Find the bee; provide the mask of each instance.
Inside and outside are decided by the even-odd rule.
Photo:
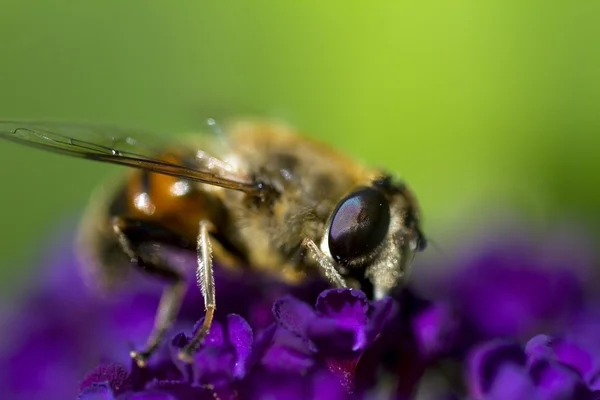
[[[103,187],[101,192],[94,195],[82,220],[77,248],[91,280],[102,288],[111,289],[131,267],[161,279],[166,283],[158,308],[154,325],[144,348],[130,353],[140,367],[144,367],[175,320],[188,285],[184,276],[160,250],[163,245],[197,252],[197,283],[204,299],[204,323],[178,356],[189,363],[209,332],[216,308],[213,256],[222,265],[243,266],[280,277],[284,282],[295,283],[319,273],[337,288],[360,288],[371,298],[378,299],[387,295],[401,283],[415,254],[427,246],[420,225],[420,211],[415,197],[406,185],[386,172],[366,167],[332,148],[303,136],[285,124],[262,120],[237,120],[229,123],[221,140],[205,135],[192,135],[177,141],[158,138],[144,132],[112,127],[72,124],[0,121],[0,138],[72,157],[128,166],[134,169],[109,190]]]

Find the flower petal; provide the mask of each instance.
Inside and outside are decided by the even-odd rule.
[[[376,301],[371,302],[369,309],[369,316],[368,323],[366,328],[367,340],[371,344],[383,330],[385,326],[393,317],[397,315],[398,309],[398,304],[390,296]]]
[[[357,326],[367,326],[367,314],[369,310],[369,303],[367,298],[363,291],[352,289],[330,289],[324,291],[318,296],[315,307],[317,311],[320,315],[354,323]]]
[[[350,399],[350,386],[345,386],[343,380],[341,384],[339,377],[332,373],[325,371],[318,371],[313,374],[311,385],[312,394],[311,399],[316,400],[325,400]]]
[[[315,307],[319,316],[316,320],[311,321],[309,325],[310,331],[309,337],[315,340],[321,344],[320,349],[329,349],[334,353],[359,351],[364,349],[368,344],[367,339],[367,329],[369,305],[368,299],[362,291],[349,289],[330,289],[321,293],[317,299]]]
[[[533,382],[529,376],[525,368],[514,364],[504,364],[498,370],[490,384],[489,392],[481,398],[488,400],[549,400],[552,398],[546,398],[539,395]]]
[[[353,359],[330,359],[326,360],[327,367],[331,375],[324,376],[318,378],[320,384],[325,384],[332,387],[332,383],[329,383],[329,380],[335,377],[337,385],[333,385],[334,389],[343,388],[345,392],[349,393],[353,392],[355,385],[355,374],[358,361],[358,357]]]
[[[214,400],[215,398],[213,390],[199,386],[177,381],[153,381],[148,384],[143,392],[137,395],[139,398],[134,396],[134,400]],[[221,398],[224,400],[229,398],[225,396]]]
[[[305,340],[289,330],[280,327],[275,331],[271,344],[265,352],[261,360],[261,364],[271,371],[304,373],[313,366],[315,362],[313,353]]]
[[[246,382],[242,392],[245,394],[247,399],[275,399],[298,400],[312,399],[317,400],[337,400],[352,399],[340,384],[337,378],[329,372],[325,370],[317,370],[307,374],[291,374],[278,372],[254,371],[248,382]]]
[[[109,364],[105,365],[100,365],[85,376],[80,386],[80,390],[83,391],[89,387],[98,384],[107,384],[111,391],[115,396],[132,389],[132,383],[130,374],[123,366],[115,364]]]
[[[225,345],[224,329],[222,325],[219,321],[213,320],[208,333],[204,341],[204,346],[221,346]],[[197,321],[192,330],[192,338],[202,326],[204,322],[204,318],[202,318],[198,321]]]
[[[273,306],[273,313],[277,321],[281,326],[297,335],[304,336],[306,335],[306,327],[311,320],[315,318],[315,313],[311,306],[291,296],[285,296],[275,302]]]
[[[413,335],[420,352],[427,359],[440,355],[451,348],[458,332],[458,322],[456,314],[447,305],[440,303],[435,303],[425,308],[412,318],[411,322]]]
[[[154,391],[143,391],[145,392],[136,393],[131,396],[126,400],[180,400],[184,398],[178,398],[171,395],[167,393]]]
[[[580,375],[574,370],[568,367],[555,362],[542,360],[537,362],[530,367],[530,374],[536,384],[538,391],[543,399],[561,400],[562,399],[575,399],[582,400],[591,399],[591,393],[586,387]]]
[[[468,355],[467,364],[467,383],[471,393],[475,398],[484,397],[490,391],[495,384],[497,378],[497,374],[501,371],[512,376],[518,373],[511,369],[505,369],[506,366],[513,365],[518,368],[525,367],[526,363],[526,357],[524,351],[518,343],[512,341],[500,339],[496,339],[481,344],[474,347]]]
[[[530,362],[534,362],[539,360],[548,359],[552,359],[554,356],[554,352],[552,348],[551,349],[551,344],[554,339],[553,337],[546,335],[541,334],[535,336],[528,341],[525,347],[525,352]]]
[[[548,361],[556,360],[562,364],[570,367],[577,371],[583,378],[590,379],[597,374],[596,368],[597,364],[590,353],[576,343],[562,338],[555,338],[545,335],[538,335],[530,340],[527,345],[526,351],[532,363],[545,360]]]
[[[577,242],[578,235],[569,227],[557,226],[542,235],[533,232],[521,223],[505,223],[498,229],[489,224],[485,233],[462,250],[463,254],[454,261],[455,268],[446,268],[447,275],[438,279],[439,292],[448,292],[448,298],[485,336],[521,336],[535,334],[541,324],[554,330],[564,328],[579,310],[584,302],[584,283],[590,275],[593,259],[587,246]]]
[[[83,389],[77,399],[78,400],[114,400],[116,399],[112,390],[107,382],[102,383],[94,383],[90,385]]]
[[[264,329],[257,332],[253,345],[251,354],[247,362],[248,366],[253,366],[259,362],[271,345],[273,341],[274,336],[278,328],[277,324],[273,322],[273,323],[268,326]]]
[[[228,341],[235,350],[236,356],[234,367],[234,376],[241,379],[245,374],[248,360],[252,351],[253,337],[253,333],[252,329],[245,319],[238,315],[231,314],[227,316],[227,335]]]
[[[364,330],[356,331],[353,327],[344,325],[334,318],[317,318],[308,325],[307,334],[312,343],[316,346],[316,350],[322,355],[326,357],[341,357],[350,356],[363,348],[366,342],[364,334]],[[362,332],[363,336],[359,336]]]
[[[236,354],[232,348],[212,346],[203,347],[194,357],[195,375],[195,382],[205,385],[206,384],[216,387],[222,387],[231,382],[234,377],[234,370],[236,359]]]

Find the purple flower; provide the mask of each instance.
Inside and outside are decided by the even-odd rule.
[[[385,325],[396,313],[396,306],[391,298],[369,303],[364,293],[357,290],[333,289],[322,292],[317,299],[315,310],[309,305],[289,296],[283,298],[275,302],[273,309],[277,325],[273,333],[273,340],[261,361],[265,367],[276,370],[283,368],[294,370],[301,373],[321,362],[332,372],[339,376],[344,385],[351,391],[353,387],[354,371],[360,357],[382,331]]]
[[[395,315],[396,309],[392,298],[370,303],[363,292],[356,290],[324,290],[317,299],[315,309],[297,298],[286,296],[275,302],[272,310],[276,321],[266,328],[257,330],[256,336],[247,321],[239,315],[229,314],[223,323],[216,321],[191,366],[176,360],[177,351],[187,344],[192,337],[182,332],[175,335],[171,342],[169,352],[163,352],[151,362],[147,369],[141,370],[135,365],[130,373],[120,365],[103,365],[95,369],[83,382],[80,399],[85,400],[92,399],[100,393],[110,399],[128,399],[137,396],[174,396],[181,399],[225,394],[242,399],[287,393],[288,398],[306,399],[310,398],[343,399],[353,398],[355,369],[361,356],[382,332],[385,325]],[[201,319],[190,334],[201,326]]]
[[[600,300],[592,301],[586,289],[595,283],[590,270],[594,263],[586,242],[570,230],[556,229],[545,235],[513,226],[509,230],[489,231],[486,239],[471,240],[467,253],[440,261],[437,269],[446,273],[427,274],[427,265],[416,271],[416,288],[429,286],[430,292],[404,288],[389,298],[370,302],[360,290],[331,289],[320,279],[289,287],[274,279],[244,270],[234,272],[216,268],[217,312],[211,331],[190,364],[184,364],[176,357],[203,321],[203,304],[199,289],[191,285],[174,328],[143,370],[128,358],[129,349],[141,347],[151,329],[163,285],[137,274],[123,290],[101,299],[84,287],[77,273],[78,266],[63,235],[44,258],[39,280],[18,304],[1,310],[5,327],[9,327],[0,344],[0,397],[7,400],[34,399],[111,399],[115,400],[244,399],[282,398],[299,399],[349,399],[378,398],[409,399],[442,381],[433,398],[506,399],[600,399]],[[195,254],[174,254],[174,258],[193,276],[196,262]]]
[[[567,325],[587,301],[588,284],[592,280],[596,261],[592,252],[594,248],[585,234],[571,226],[558,226],[546,232],[537,232],[521,223],[508,221],[501,224],[486,224],[485,234],[461,235],[461,243],[456,255],[444,266],[426,266],[419,271],[421,284],[430,295],[457,310],[481,334],[487,337],[503,336],[526,337],[536,333],[540,326],[556,328]]]
[[[565,343],[559,340],[555,341],[545,336],[532,338],[526,350],[515,341],[504,339],[494,339],[476,346],[470,351],[467,361],[467,381],[471,394],[475,399],[498,400],[504,399],[527,400],[600,399],[600,393],[587,385],[582,375],[582,369],[576,368],[584,366],[584,371],[589,365],[589,355],[580,349],[564,348]]]
[[[85,286],[79,273],[80,267],[72,251],[72,229],[67,229],[50,245],[41,262],[43,267],[16,305],[14,300],[3,302],[3,327],[8,327],[0,341],[0,397],[9,400],[42,398],[46,400],[75,398],[78,391],[78,384],[86,373],[100,363],[116,363],[129,366],[129,351],[143,345],[151,329],[163,285],[138,273],[120,290],[107,296],[99,295]],[[240,313],[254,328],[269,326],[274,320],[271,310],[273,301],[286,293],[292,293],[302,299],[313,301],[326,285],[321,281],[311,281],[302,286],[290,288],[268,277],[252,278],[252,273],[229,274],[218,269],[216,275],[219,292],[218,319],[232,312]],[[190,329],[203,314],[202,297],[197,287],[191,285],[183,304],[175,330]],[[186,270],[193,276],[195,268],[195,254],[177,255]],[[254,299],[251,302],[239,299]]]

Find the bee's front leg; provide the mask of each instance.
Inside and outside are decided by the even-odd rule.
[[[140,351],[131,351],[131,356],[140,367],[145,367],[149,358],[160,345],[166,332],[172,325],[179,311],[182,301],[187,289],[187,283],[183,275],[172,266],[155,250],[142,246],[145,243],[162,243],[184,248],[189,248],[189,243],[176,234],[156,223],[151,221],[138,220],[125,217],[115,217],[112,224],[114,232],[123,250],[133,264],[137,266],[144,273],[158,277],[168,282],[168,286],[164,289],[156,315],[153,329],[148,338],[144,349]]]
[[[212,258],[212,248],[209,235],[209,221],[200,221],[199,232],[197,243],[198,266],[197,273],[197,283],[201,290],[204,299],[205,309],[205,317],[202,325],[195,334],[191,341],[179,352],[179,357],[182,361],[190,363],[193,361],[193,356],[202,344],[204,340],[209,332],[213,319],[216,307],[215,292],[215,287]]]
[[[348,286],[344,279],[336,269],[333,263],[318,247],[311,238],[305,238],[302,243],[302,246],[311,252],[311,253],[317,262],[323,273],[333,286],[339,288],[344,288],[348,287]]]

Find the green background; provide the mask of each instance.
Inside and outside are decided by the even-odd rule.
[[[111,0],[81,1],[1,0],[0,5],[0,119],[48,119],[111,123],[179,134],[200,128],[204,116],[231,116],[252,112],[284,118],[315,137],[320,137],[369,163],[385,166],[404,177],[417,192],[425,212],[427,229],[440,237],[488,212],[510,206],[537,220],[550,221],[567,216],[596,224],[600,197],[599,151],[600,61],[600,2],[516,1],[299,1]],[[58,157],[0,142],[1,207],[0,274],[3,288],[23,277],[24,267],[60,222],[79,213],[93,187],[119,168]]]

